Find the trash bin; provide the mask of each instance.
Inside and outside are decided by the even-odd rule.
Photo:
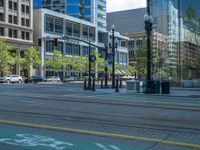
[[[139,93],[140,93],[140,81],[136,81],[136,92]]]
[[[162,94],[169,94],[170,92],[170,82],[168,81],[162,81]]]
[[[143,81],[137,81],[136,84],[136,92],[139,93],[144,93],[146,89],[145,88],[145,82]]]
[[[160,94],[160,81],[153,81],[153,94]]]

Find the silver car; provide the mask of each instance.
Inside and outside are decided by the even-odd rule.
[[[60,77],[56,76],[52,76],[46,79],[48,80],[45,81],[49,82],[52,82],[57,83],[61,82],[61,81]]]

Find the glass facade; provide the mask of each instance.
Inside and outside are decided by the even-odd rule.
[[[166,42],[162,41],[161,40],[163,48],[162,53],[165,57],[160,57],[160,56],[153,58],[153,66],[151,67],[157,66],[156,63],[160,63],[164,64],[160,70],[159,74],[167,78],[180,83],[181,80],[200,79],[200,33],[198,29],[200,26],[200,20],[199,22],[200,14],[200,5],[196,5],[200,2],[197,0],[152,0],[151,7],[151,12],[154,20],[153,31],[153,39],[158,38],[154,33],[158,33],[166,37]],[[152,50],[156,52],[156,48]],[[158,72],[153,72],[154,75]],[[158,69],[153,68],[154,71]],[[153,57],[157,55],[153,55]]]
[[[34,0],[34,9],[43,8],[51,9],[51,10],[66,14],[77,18],[86,20],[90,22],[92,22],[92,8],[92,0]]]
[[[45,8],[62,13],[75,17],[81,19],[97,24],[98,27],[106,31],[106,25],[107,27],[106,18],[106,0],[34,0],[34,9],[43,8]]]

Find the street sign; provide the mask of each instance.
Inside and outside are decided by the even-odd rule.
[[[108,53],[107,55],[107,59],[112,59],[113,57],[112,53]]]

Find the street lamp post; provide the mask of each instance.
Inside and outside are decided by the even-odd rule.
[[[152,28],[153,20],[151,16],[150,15],[150,0],[147,0],[147,9],[146,13],[144,17],[145,23],[145,28],[147,36],[147,88],[146,93],[152,93],[152,89],[151,74],[151,36]]]
[[[89,75],[88,81],[88,85],[87,89],[90,90],[91,90],[91,44],[89,41],[89,57],[88,55],[89,68],[88,77]]]
[[[111,27],[112,31],[112,87],[110,88],[115,88],[115,39],[114,34],[115,30],[115,26],[114,23]]]
[[[105,68],[105,88],[108,88],[108,83],[107,85],[108,81],[108,67],[106,63]],[[106,46],[105,49],[105,62],[107,62],[108,58],[107,59],[108,55],[108,46]]]

